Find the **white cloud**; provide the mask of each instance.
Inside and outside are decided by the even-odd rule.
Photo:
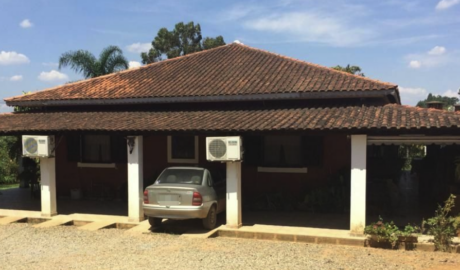
[[[427,53],[430,55],[441,55],[445,53],[446,51],[445,47],[440,46],[436,46]]]
[[[416,60],[411,60],[409,63],[409,67],[415,69],[417,69],[421,67],[422,65],[422,63],[420,61]]]
[[[456,5],[460,3],[460,0],[440,0],[436,6],[436,10],[444,10]]]
[[[9,52],[3,51],[1,51],[0,54],[0,65],[4,65],[21,64],[29,63],[31,61],[23,54],[21,54],[14,51]]]
[[[361,25],[356,25],[355,21],[351,20],[351,16],[347,17],[342,14],[321,12],[317,11],[307,11],[303,12],[288,12],[277,14],[273,14],[246,21],[243,25],[250,29],[267,32],[271,32],[291,36],[298,41],[309,42],[314,42],[326,44],[334,46],[343,46],[360,45],[375,36],[375,32]]]
[[[458,65],[460,62],[460,51],[448,51],[443,47],[437,46],[427,52],[415,54],[410,54],[405,56],[406,61],[409,63],[409,68],[434,68],[444,66],[449,64]]]
[[[137,61],[129,61],[129,69],[136,68],[137,68],[143,65],[139,62]]]
[[[22,21],[19,25],[23,28],[29,28],[33,26],[33,25],[29,19],[26,19]]]
[[[11,77],[10,80],[11,81],[19,81],[23,80],[23,76],[21,75],[15,75]]]
[[[399,90],[403,104],[406,104],[415,105],[417,102],[426,98],[428,94],[427,90],[423,88],[415,88],[405,87],[399,86]]]
[[[458,92],[454,91],[450,89],[448,90],[442,94],[443,96],[454,97],[459,98],[459,96]]]
[[[423,88],[415,88],[403,87],[399,87],[399,89],[400,93],[404,94],[413,95],[423,95],[421,96],[427,95],[427,90]]]
[[[138,53],[146,52],[150,50],[152,46],[151,43],[133,43],[133,44],[126,46],[126,47],[129,52]]]
[[[49,67],[58,67],[59,64],[57,63],[49,62],[45,62],[41,64],[44,66]]]
[[[49,82],[57,81],[68,80],[69,79],[67,75],[58,71],[54,70],[49,71],[51,72],[41,72],[39,76],[38,77],[39,80]]]

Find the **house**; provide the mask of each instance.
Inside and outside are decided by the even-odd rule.
[[[454,144],[460,142],[460,114],[433,109],[424,109],[402,105],[397,85],[350,74],[254,48],[242,44],[232,43],[224,46],[100,77],[67,84],[26,95],[6,99],[6,105],[31,108],[28,112],[0,114],[0,135],[56,135],[55,158],[40,158],[41,174],[41,211],[43,216],[57,215],[57,197],[69,196],[72,189],[90,190],[95,182],[110,185],[114,191],[127,189],[128,216],[131,221],[143,220],[142,193],[144,186],[151,183],[165,167],[176,165],[203,166],[227,173],[227,226],[239,227],[242,223],[242,204],[258,196],[275,191],[283,192],[291,198],[302,198],[304,190],[328,185],[331,178],[344,170],[350,191],[346,193],[348,205],[349,229],[352,234],[362,234],[366,221],[367,186],[368,178],[367,165],[372,159],[382,157],[367,145],[412,144]],[[226,163],[207,162],[205,140],[208,136],[242,136],[244,149],[243,162]]]

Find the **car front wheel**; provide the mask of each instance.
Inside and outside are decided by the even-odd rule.
[[[209,211],[207,216],[204,220],[203,218],[203,225],[205,229],[213,230],[216,226],[216,220],[217,216],[216,207],[214,204]]]

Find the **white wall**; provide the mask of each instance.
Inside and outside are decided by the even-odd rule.
[[[143,205],[143,136],[130,136],[134,138],[134,147],[131,154],[129,146],[127,151],[128,157],[128,220],[131,222],[138,222],[144,220]]]
[[[227,179],[227,191],[226,211],[226,226],[233,228],[238,228],[242,226],[242,213],[241,200],[242,196],[241,191],[241,162],[227,162],[227,173],[226,171]]]
[[[56,163],[55,158],[40,158],[40,166],[41,180],[40,184],[41,186],[41,215],[44,217],[50,217],[57,214],[56,191]]]
[[[367,135],[351,135],[351,182],[350,203],[350,233],[353,235],[363,235],[363,233],[366,221],[366,171],[367,149]]]

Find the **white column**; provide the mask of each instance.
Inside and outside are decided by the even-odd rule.
[[[351,135],[351,190],[350,194],[351,198],[350,211],[350,231],[351,235],[363,235],[366,219],[366,177],[367,135]]]
[[[226,190],[227,194],[226,205],[226,226],[233,228],[238,228],[242,226],[241,191],[241,162],[227,162],[226,177],[227,175],[227,185]]]
[[[128,221],[133,222],[138,222],[144,220],[143,205],[143,136],[132,136],[128,138]],[[134,140],[134,146],[131,148],[129,144],[130,140]]]
[[[45,217],[49,217],[53,216],[57,214],[56,193],[56,171],[55,158],[40,158],[40,172],[41,176],[40,180],[41,190],[41,216]]]

